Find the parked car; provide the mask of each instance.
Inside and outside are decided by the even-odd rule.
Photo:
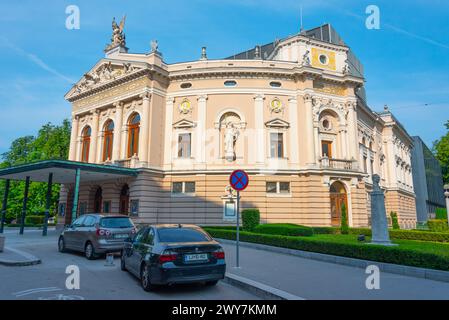
[[[121,256],[121,270],[130,272],[140,279],[144,290],[151,291],[155,285],[166,285],[203,282],[207,285],[215,285],[220,280],[224,278],[226,267],[224,250],[217,241],[213,240],[210,235],[198,226],[190,225],[155,225],[144,227],[133,237],[126,240]]]
[[[61,234],[58,241],[58,248],[61,253],[70,250],[84,252],[87,259],[91,260],[97,257],[101,254],[113,252],[121,252],[123,248],[124,240],[137,233],[137,229],[129,217],[121,215],[110,215],[106,216],[99,214],[86,214],[75,220],[72,225],[66,228]]]

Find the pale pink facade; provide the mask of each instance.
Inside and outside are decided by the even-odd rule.
[[[72,104],[72,134],[69,160],[131,167],[139,170],[138,178],[99,184],[81,184],[80,203],[86,212],[95,211],[95,194],[100,186],[102,193],[101,201],[107,202],[107,211],[117,213],[125,209],[139,223],[191,223],[215,225],[228,223],[224,217],[229,173],[238,168],[247,170],[251,181],[248,189],[241,193],[243,208],[259,208],[263,222],[286,222],[319,226],[338,225],[339,213],[336,203],[346,202],[350,226],[368,226],[370,214],[369,194],[372,174],[380,174],[386,194],[387,211],[397,211],[402,227],[415,227],[416,218],[410,160],[412,139],[387,109],[382,113],[373,113],[359,94],[364,84],[364,78],[352,70],[347,46],[313,38],[306,34],[299,34],[263,47],[259,47],[230,59],[208,60],[204,51],[200,60],[185,63],[165,64],[156,48],[148,54],[130,54],[123,46],[112,49],[65,96]],[[138,140],[129,137],[135,133],[129,120],[139,114]],[[61,203],[68,203],[67,194],[71,187],[66,185],[61,195]],[[128,198],[119,198],[125,184],[129,187]],[[112,133],[104,128],[110,121],[114,124]],[[89,140],[82,136],[90,128]],[[121,204],[120,199],[129,201],[127,206]]]

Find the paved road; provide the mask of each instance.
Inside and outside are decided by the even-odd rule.
[[[16,236],[17,232],[6,231],[7,245],[35,255],[42,259],[42,264],[28,267],[12,267],[0,266],[0,299],[105,299],[109,300],[120,299],[157,300],[161,299],[168,300],[176,299],[187,300],[214,300],[245,299],[254,300],[258,298],[242,290],[222,282],[214,287],[207,287],[200,285],[187,285],[162,288],[153,293],[148,293],[142,290],[137,279],[126,272],[121,271],[119,265],[119,258],[115,259],[116,267],[106,267],[104,259],[89,261],[79,254],[66,253],[62,254],[57,251],[57,235],[53,230],[47,238],[41,237],[39,232],[29,231],[22,237]],[[67,275],[65,271],[68,265],[77,265],[80,270],[80,290],[67,290],[65,286]]]
[[[240,269],[235,269],[235,246],[230,244],[224,245],[227,257],[228,272],[248,278],[306,299],[342,300],[351,299],[399,299],[414,300],[437,299],[449,300],[449,283],[423,279],[382,272],[380,274],[380,290],[368,290],[364,284],[368,276],[364,269],[307,259],[285,254],[264,251],[246,247],[240,247]]]

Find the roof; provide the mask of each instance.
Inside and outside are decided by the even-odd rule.
[[[224,59],[230,60],[232,59],[239,60],[251,60],[255,59],[272,60],[275,52],[280,43],[292,37],[290,36],[280,40],[276,39],[275,41],[261,46],[256,46],[255,48],[233,55]],[[303,31],[293,36],[301,36],[339,46],[346,46],[342,38],[330,24],[324,24],[324,25],[311,29]],[[363,66],[350,48],[348,54],[348,61],[351,67],[351,75],[363,78],[364,76],[364,71]],[[256,57],[256,48],[259,48],[259,57]]]
[[[32,182],[47,182],[49,174],[53,172],[53,182],[67,184],[75,182],[75,174],[77,169],[80,169],[81,174],[80,178],[82,182],[101,181],[123,177],[136,177],[138,172],[136,169],[124,168],[111,165],[103,165],[86,163],[63,160],[48,160],[31,163],[0,169],[0,179],[21,180],[25,180],[28,175]]]

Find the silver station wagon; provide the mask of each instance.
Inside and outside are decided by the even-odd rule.
[[[129,217],[121,215],[114,215],[86,214],[75,220],[72,225],[68,226],[61,234],[58,241],[58,248],[60,252],[65,252],[69,250],[84,252],[87,259],[92,260],[102,254],[122,251],[125,238],[133,237],[137,230],[135,226]]]

